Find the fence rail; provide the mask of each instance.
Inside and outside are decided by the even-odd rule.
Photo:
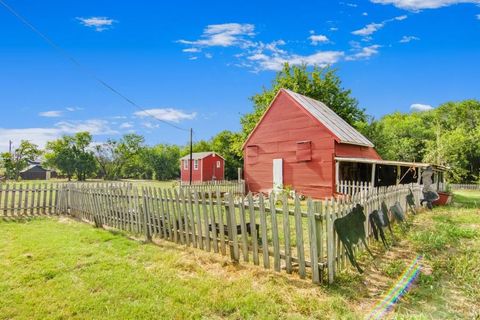
[[[450,188],[454,190],[480,190],[480,184],[449,184]]]

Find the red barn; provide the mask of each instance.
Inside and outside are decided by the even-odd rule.
[[[339,177],[336,169],[337,157],[363,159],[381,160],[372,143],[323,103],[307,97],[285,89],[281,89],[257,125],[247,139],[243,146],[244,160],[244,176],[246,185],[249,191],[256,192],[268,192],[273,189],[290,186],[299,193],[316,198],[328,197],[334,195],[335,184]],[[356,166],[355,175],[370,175],[372,169],[361,170]],[[355,162],[354,166],[364,165]]]
[[[217,180],[224,180],[224,171],[225,161],[223,157],[213,152],[200,152],[192,154],[192,182],[199,182]],[[181,182],[189,182],[190,176],[190,153],[180,159],[181,165]]]

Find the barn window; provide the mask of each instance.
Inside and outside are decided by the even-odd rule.
[[[194,162],[194,170],[198,170],[198,159],[195,159]]]
[[[296,155],[296,160],[299,161],[310,161],[311,159],[311,141],[299,141],[301,142],[297,142]]]
[[[221,162],[219,161],[216,162],[216,167],[219,168],[221,167]]]
[[[184,168],[186,170],[188,170],[188,161],[187,160],[183,160]]]

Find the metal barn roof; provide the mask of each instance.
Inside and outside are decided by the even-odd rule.
[[[202,159],[210,155],[218,156],[219,157],[223,159],[224,159],[222,156],[214,152],[195,152],[197,153],[192,153],[192,158],[193,160],[197,160]],[[185,156],[180,158],[180,160],[189,160],[190,158],[190,154],[188,154]]]
[[[324,125],[343,143],[359,145],[363,146],[374,147],[373,143],[371,142],[364,136],[350,125],[331,109],[323,103],[287,89],[281,89],[293,98],[307,111],[311,114]]]

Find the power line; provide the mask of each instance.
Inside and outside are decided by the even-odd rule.
[[[152,114],[116,89],[103,80],[97,76],[92,72],[86,68],[77,60],[66,51],[63,49],[47,36],[39,30],[31,23],[27,19],[21,15],[10,6],[3,0],[0,0],[0,4],[4,6],[8,11],[39,36],[53,48],[59,52],[67,59],[71,61],[74,64],[82,71],[87,75],[95,80],[110,91],[123,99],[128,103],[141,111],[146,115],[158,121],[180,130],[184,131],[189,132],[189,129],[183,128],[161,119]]]

